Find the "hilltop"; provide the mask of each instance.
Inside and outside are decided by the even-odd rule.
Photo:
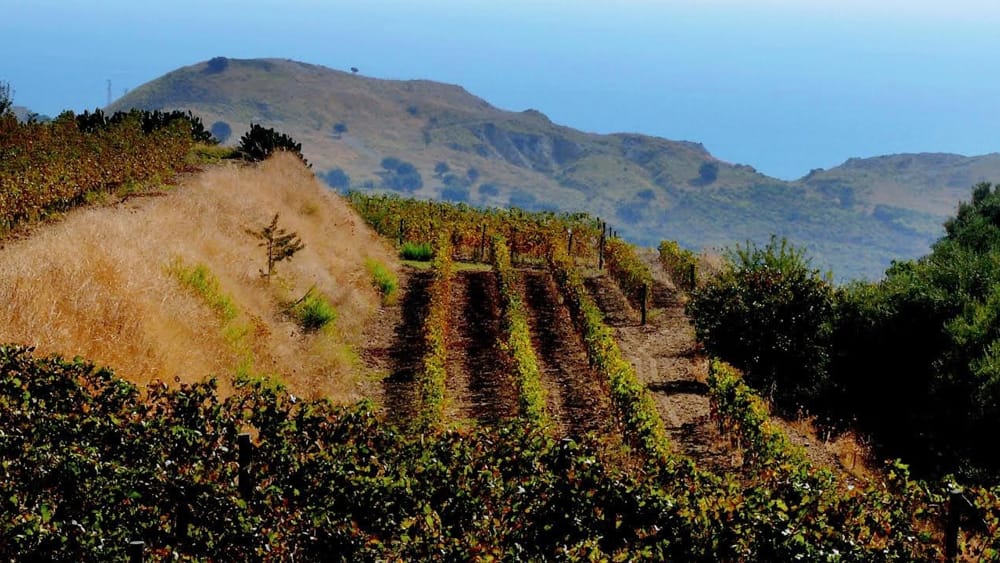
[[[416,196],[488,206],[515,206],[535,210],[586,211],[604,218],[632,242],[652,246],[662,239],[673,239],[692,249],[728,246],[748,239],[763,241],[774,232],[808,248],[818,267],[832,268],[839,279],[859,277],[877,278],[892,260],[918,257],[942,234],[941,221],[978,180],[1000,176],[999,160],[983,157],[974,165],[916,155],[886,158],[912,161],[907,175],[881,159],[851,161],[830,171],[817,171],[798,181],[788,182],[760,174],[751,166],[722,162],[699,144],[635,134],[598,135],[555,124],[537,110],[505,111],[456,86],[424,80],[383,80],[295,61],[272,59],[237,60],[219,57],[171,72],[133,90],[108,108],[183,109],[195,112],[231,145],[251,122],[281,130],[299,140],[316,173],[337,189],[395,190]]]

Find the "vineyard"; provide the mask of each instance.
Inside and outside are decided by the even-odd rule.
[[[865,479],[825,465],[788,437],[767,406],[730,365],[705,357],[683,312],[684,291],[695,287],[693,258],[666,244],[659,257],[644,255],[590,216],[491,210],[354,193],[347,197],[355,212],[393,248],[427,244],[431,259],[399,265],[399,294],[382,302],[366,330],[357,368],[371,374],[368,398],[347,406],[294,394],[276,377],[242,372],[222,394],[219,379],[169,386],[158,380],[141,387],[87,362],[37,354],[27,345],[0,346],[0,560],[123,560],[139,546],[146,558],[226,561],[586,559],[716,561],[930,561],[953,557],[1000,560],[1000,489],[953,490],[954,482],[913,480],[906,466],[895,461]],[[7,228],[83,198],[75,192],[10,212]],[[22,194],[3,184],[0,193],[19,201]]]

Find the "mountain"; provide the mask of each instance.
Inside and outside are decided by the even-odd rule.
[[[943,158],[941,166],[919,155],[886,158],[910,162],[912,176],[901,175],[894,164],[855,159],[828,171],[818,171],[792,183],[762,175],[750,166],[728,163],[715,158],[701,144],[634,134],[595,135],[556,124],[538,111],[506,112],[456,86],[423,80],[382,80],[295,61],[272,59],[241,60],[218,57],[174,71],[132,90],[107,109],[185,109],[200,115],[226,143],[234,144],[252,121],[285,132],[300,142],[316,173],[334,187],[367,190],[393,190],[417,197],[445,199],[478,205],[589,212],[600,216],[631,241],[647,246],[671,238],[692,249],[728,246],[747,240],[764,241],[774,233],[808,249],[817,267],[833,270],[839,279],[879,277],[891,260],[919,257],[942,232],[941,221],[979,177],[1000,177],[1000,165],[960,165]]]

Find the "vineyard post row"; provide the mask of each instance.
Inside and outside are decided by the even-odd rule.
[[[451,305],[450,292],[454,269],[449,232],[441,232],[437,239],[432,265],[433,279],[430,289],[430,299],[428,312],[424,325],[425,348],[422,369],[418,375],[419,411],[416,421],[416,430],[436,432],[442,427],[445,402],[448,318]]]
[[[454,257],[459,260],[486,261],[486,249],[491,233],[503,234],[514,261],[528,259],[544,262],[548,260],[549,245],[560,240],[574,258],[602,268],[607,258],[606,246],[613,237],[613,230],[605,222],[582,213],[527,212],[517,209],[476,208],[468,205],[408,199],[392,194],[371,194],[352,191],[345,198],[372,229],[401,246],[407,242],[424,243],[436,240],[440,231],[451,231]]]
[[[531,337],[522,303],[517,290],[517,274],[511,264],[509,252],[506,242],[502,235],[496,234],[491,237],[491,260],[498,283],[504,322],[506,340],[502,345],[511,356],[514,363],[514,369],[519,387],[519,399],[521,416],[534,426],[547,427],[550,423],[546,409],[546,395],[541,383],[541,378],[536,355],[532,345]]]
[[[652,461],[665,462],[671,454],[671,449],[666,431],[649,391],[639,380],[631,364],[625,360],[609,329],[603,320],[603,315],[588,294],[572,258],[565,253],[560,246],[553,249],[550,266],[585,343],[590,362],[604,378],[609,386],[613,403],[624,427],[627,438],[639,444],[643,451]]]

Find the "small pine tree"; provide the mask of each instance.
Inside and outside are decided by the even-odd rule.
[[[294,232],[289,233],[284,229],[277,226],[279,216],[277,212],[268,226],[264,227],[259,231],[247,231],[251,234],[262,241],[259,246],[266,248],[267,254],[267,271],[260,270],[261,276],[269,280],[274,271],[276,263],[290,258],[306,246]]]

